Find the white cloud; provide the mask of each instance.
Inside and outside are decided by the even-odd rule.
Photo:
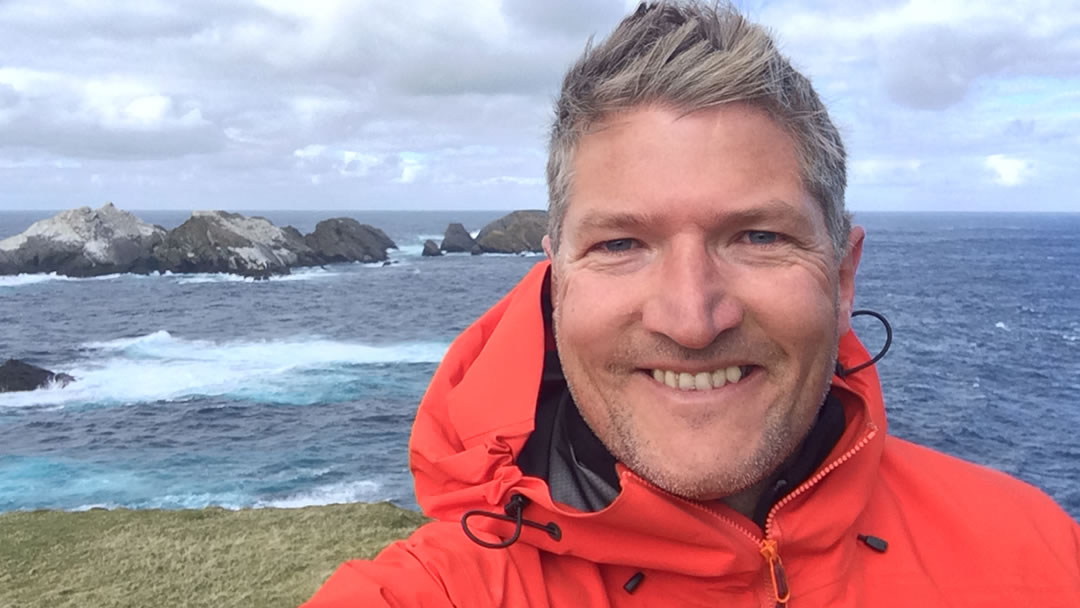
[[[298,158],[304,159],[308,159],[322,156],[326,152],[327,148],[326,146],[317,144],[310,144],[294,151],[293,155]]]
[[[1000,154],[989,155],[985,160],[985,167],[994,173],[994,182],[1000,185],[1009,187],[1023,184],[1033,175],[1035,167],[1031,161],[1019,158],[1013,158]]]
[[[413,183],[425,172],[426,166],[425,160],[423,155],[411,152],[403,152],[399,154],[399,162],[400,174],[396,181],[406,184]]]
[[[905,179],[910,178],[911,174],[917,172],[922,166],[922,161],[917,159],[861,159],[851,163],[852,181],[873,182],[880,181],[887,178],[895,178],[899,176]]]
[[[381,163],[381,159],[375,155],[367,154],[349,150],[344,150],[341,155],[341,163],[338,169],[339,174],[346,176],[361,177],[367,175],[369,171]]]

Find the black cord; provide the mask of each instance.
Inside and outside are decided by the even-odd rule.
[[[838,360],[836,364],[836,375],[840,377],[844,377],[862,370],[878,362],[887,353],[891,346],[893,337],[893,331],[890,323],[884,315],[875,311],[867,310],[857,310],[852,313],[851,317],[854,318],[858,316],[872,316],[879,320],[884,326],[886,331],[886,341],[883,347],[878,354],[868,361],[851,368],[844,368]]]
[[[527,498],[520,494],[513,494],[504,509],[506,515],[482,510],[470,510],[462,516],[461,523],[463,530],[468,538],[477,544],[486,548],[497,549],[509,547],[519,539],[523,526],[527,526],[544,531],[554,540],[561,541],[561,530],[558,525],[553,522],[543,524],[523,518],[524,507],[530,502]],[[492,543],[479,538],[471,531],[468,525],[468,518],[480,516],[515,524],[514,533],[508,538],[500,542]]]

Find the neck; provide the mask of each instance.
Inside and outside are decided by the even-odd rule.
[[[720,499],[721,501],[748,518],[753,518],[755,510],[760,500],[762,494],[768,482],[767,478],[739,492]]]

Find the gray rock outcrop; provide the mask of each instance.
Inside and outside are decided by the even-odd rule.
[[[397,245],[380,229],[359,222],[351,218],[334,218],[319,222],[314,232],[305,237],[305,242],[315,254],[327,263],[340,262],[361,262],[366,263],[387,261],[387,249],[397,249]]]
[[[62,387],[74,381],[73,377],[67,374],[53,372],[24,362],[16,359],[9,359],[0,366],[0,392],[30,391],[46,387],[51,384]]]
[[[440,247],[442,251],[450,253],[459,253],[463,252],[474,253],[479,252],[479,248],[476,242],[470,234],[461,223],[450,223],[446,230]]]
[[[483,253],[508,253],[543,252],[542,240],[547,230],[547,212],[538,210],[522,210],[513,212],[486,225],[477,236],[476,241]]]
[[[181,273],[196,272],[217,272],[232,273],[259,278],[277,274],[288,274],[290,267],[318,265],[321,261],[295,229],[288,230],[277,227],[264,217],[252,217],[221,211],[197,211],[180,226],[169,232],[164,240],[153,252],[159,270]]]
[[[442,256],[443,254],[438,244],[437,244],[432,240],[429,239],[425,241],[422,253],[422,256],[427,257],[435,257]]]
[[[21,234],[0,240],[0,274],[55,272],[70,276],[83,277],[125,272],[148,272],[155,269],[151,254],[153,249],[165,240],[166,232],[164,228],[144,222],[132,214],[118,209],[110,202],[95,210],[88,207],[67,210],[51,218],[36,222]]]

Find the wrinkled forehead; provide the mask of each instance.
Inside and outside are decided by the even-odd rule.
[[[794,138],[766,112],[747,104],[727,104],[720,107],[690,112],[668,107],[644,107],[610,114],[590,127],[578,141],[563,223],[565,230],[628,227],[656,224],[667,211],[692,208],[702,221],[732,217],[748,221],[789,217],[824,227],[823,211],[805,187]]]

